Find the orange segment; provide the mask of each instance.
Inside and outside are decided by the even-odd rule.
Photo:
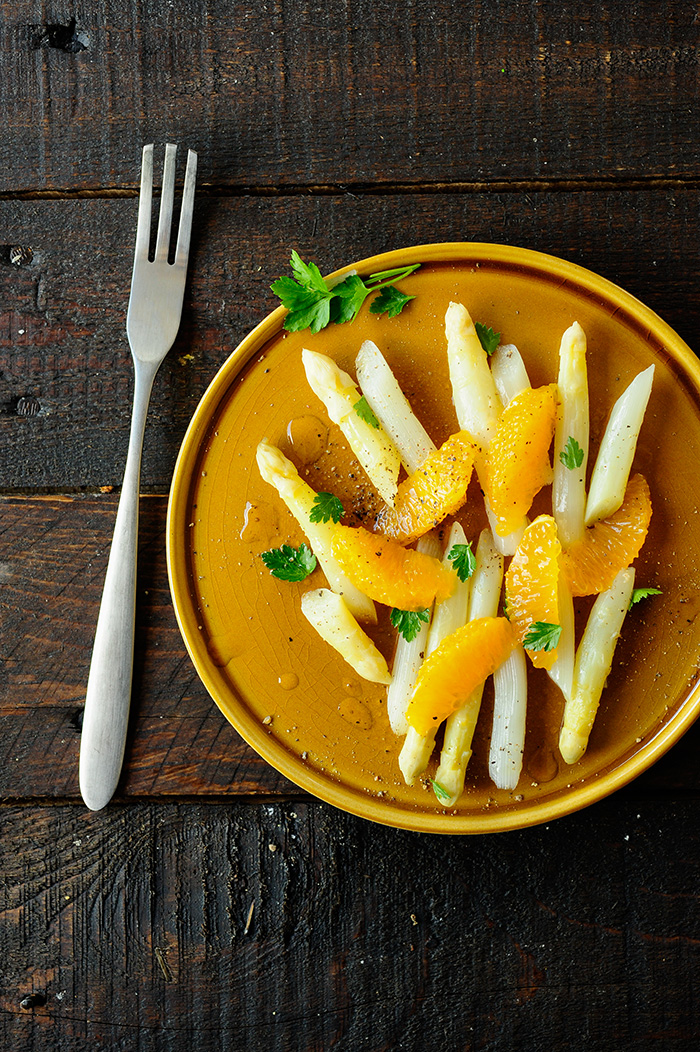
[[[563,553],[562,564],[564,572],[574,596],[592,595],[605,591],[609,588],[620,571],[631,565],[641,549],[647,534],[652,511],[649,487],[643,476],[639,473],[629,480],[622,505],[614,514],[588,528],[583,540],[572,546]]]
[[[559,625],[558,593],[559,561],[561,549],[555,520],[549,515],[540,515],[526,529],[505,576],[506,610],[518,640],[521,644],[533,624],[543,623]],[[527,653],[536,667],[550,669],[556,659],[557,653],[556,649],[549,651],[528,649]]]
[[[397,542],[359,527],[337,526],[331,541],[332,554],[349,580],[366,595],[381,603],[403,610],[414,611],[428,608],[435,599],[442,601],[451,594],[457,581],[456,572],[444,566],[440,560],[412,549],[406,549]]]
[[[502,536],[507,536],[518,528],[540,489],[553,481],[549,452],[555,429],[557,404],[557,387],[553,384],[544,387],[526,389],[510,401],[501,414],[498,425],[487,452],[484,485],[489,504],[496,519],[497,532]]]
[[[504,617],[488,618],[474,619],[445,638],[420,667],[414,691],[407,708],[407,722],[422,736],[433,734],[440,723],[465,703],[473,691],[507,659],[516,644],[516,636],[511,625]]]
[[[437,525],[448,515],[453,515],[464,503],[478,447],[467,431],[460,431],[447,439],[439,449],[430,453],[421,467],[399,485],[394,508],[386,507],[378,515],[377,524],[384,534],[403,543],[408,543],[424,534]]]

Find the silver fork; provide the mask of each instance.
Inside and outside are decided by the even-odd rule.
[[[197,155],[189,150],[174,263],[168,262],[174,198],[176,145],[166,144],[160,208],[154,260],[149,260],[153,171],[153,144],[143,148],[138,218],[132,279],[126,327],[135,371],[132,418],[127,458],[97,626],[88,681],[81,739],[79,778],[81,795],[90,810],[101,810],[111,799],[119,779],[124,755],[133,671],[139,491],[141,457],[148,406],[155,374],[171,347],[179,330],[187,269],[196,176]]]

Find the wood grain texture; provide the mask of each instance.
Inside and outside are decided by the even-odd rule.
[[[577,1048],[592,1052],[690,1052],[700,1041],[697,981],[700,971],[700,845],[695,802],[632,802],[624,796],[546,827],[494,837],[444,838],[384,830],[317,804],[113,806],[98,816],[72,806],[0,808],[2,827],[0,1030],[4,1052],[77,1052],[86,1048],[131,1052],[302,1052],[442,1049],[539,1052]],[[20,1003],[34,996],[34,1008]]]
[[[698,348],[700,267],[696,250],[700,213],[696,191],[651,190],[630,192],[430,194],[384,195],[224,199],[202,197],[197,204],[191,275],[180,336],[156,379],[146,437],[142,476],[143,492],[167,492],[181,439],[196,405],[215,372],[242,338],[277,302],[268,285],[287,270],[289,253],[295,247],[327,272],[357,259],[403,245],[456,240],[490,241],[520,245],[560,256],[603,274],[656,309],[693,348]],[[126,452],[131,404],[132,368],[124,332],[133,249],[136,201],[0,202],[0,229],[7,244],[32,249],[32,259],[20,267],[0,258],[0,490],[95,488],[120,484]]]
[[[0,191],[134,186],[142,143],[176,141],[201,150],[203,182],[220,187],[409,184],[509,179],[696,177],[700,160],[696,6],[686,0],[640,0],[621,11],[615,0],[593,5],[586,0],[495,2],[348,0],[339,9],[320,0],[278,0],[254,6],[243,2],[176,0],[166,5],[153,0],[130,4],[101,0],[78,10],[48,8],[37,0],[0,3],[0,107],[6,132],[0,141]]]
[[[78,798],[77,772],[80,722],[92,642],[116,508],[114,495],[94,497],[54,498],[5,498],[0,501],[0,702],[0,800]],[[181,638],[170,599],[165,558],[165,498],[142,499],[137,607],[136,654],[131,720],[124,771],[116,797],[121,800],[148,797],[301,794],[299,790],[274,771],[247,746],[225,720],[199,680]],[[697,755],[700,748],[700,726],[693,727],[666,757],[635,783],[635,793],[700,793]]]
[[[295,247],[326,271],[398,245],[453,240],[499,241],[557,254],[605,275],[647,302],[700,352],[698,5],[685,0],[430,1],[218,0],[100,0],[79,6],[0,0],[0,882],[0,1048],[5,1052],[426,1052],[694,1052],[700,1045],[700,837],[698,830],[700,723],[651,770],[609,800],[545,827],[488,837],[442,838],[397,832],[352,818],[304,796],[253,753],[225,721],[199,681],[180,638],[168,591],[164,546],[165,495],[183,433],[204,390],[237,342],[275,305],[269,289]],[[198,149],[201,164],[192,260],[182,331],[155,384],[144,459],[134,698],[124,774],[112,806],[93,815],[78,800],[79,717],[117,496],[126,450],[133,376],[124,334],[142,144],[167,140]]]
[[[78,797],[79,732],[93,638],[116,511],[115,496],[65,500],[4,498],[0,503],[0,624],[0,718],[4,732],[0,737],[0,798]],[[136,655],[131,716],[125,767],[117,796],[278,793],[296,790],[249,749],[225,720],[201,684],[182,642],[170,599],[165,558],[165,498],[148,498],[141,502],[139,574],[137,584]]]

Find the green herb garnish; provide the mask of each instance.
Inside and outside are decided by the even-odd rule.
[[[375,429],[379,429],[380,425],[378,420],[366,399],[364,395],[354,404],[353,408],[358,417]]]
[[[380,293],[372,302],[370,306],[370,313],[375,314],[387,313],[389,318],[393,318],[399,314],[410,300],[416,297],[407,295],[401,292],[392,285],[389,285],[384,287]]]
[[[501,336],[501,333],[497,333],[492,329],[476,321],[475,328],[481,344],[488,357],[492,355],[499,345]]]
[[[450,793],[439,783],[431,779],[431,784],[436,797],[440,803],[449,803],[452,798]]]
[[[390,615],[390,620],[392,624],[408,642],[412,641],[419,633],[422,623],[428,623],[430,619],[430,612],[427,608],[419,611],[408,611],[392,608]]]
[[[564,466],[570,470],[574,470],[582,465],[584,457],[584,451],[573,437],[569,436],[566,445],[559,455],[559,459]]]
[[[281,580],[293,582],[302,581],[314,571],[317,562],[316,557],[306,544],[302,543],[297,549],[289,545],[283,545],[279,548],[266,551],[261,554],[262,560],[273,576]]]
[[[471,577],[474,572],[476,565],[476,560],[470,544],[455,544],[450,549],[447,557],[453,562],[455,570],[461,582],[464,582]]]
[[[562,625],[543,622],[533,622],[529,627],[526,633],[522,644],[524,648],[529,650],[550,652],[557,647],[562,631]]]
[[[658,595],[662,594],[661,590],[653,587],[642,587],[634,589],[630,600],[629,609],[636,604],[644,599],[654,595]]]
[[[327,492],[318,492],[315,497],[312,508],[309,513],[309,518],[311,522],[315,523],[332,521],[336,523],[341,519],[344,513],[344,508],[342,503],[334,494]]]
[[[393,281],[400,281],[419,268],[420,263],[370,275],[366,282],[357,275],[352,275],[330,288],[315,263],[305,263],[294,249],[291,254],[290,265],[293,277],[282,276],[271,285],[271,289],[279,298],[288,311],[283,327],[288,331],[300,331],[308,328],[315,333],[326,327],[330,321],[341,323],[351,321],[356,317],[366,298],[377,291],[381,294],[370,304],[371,313],[388,313],[389,317],[395,317],[413,297],[407,296],[394,288]]]

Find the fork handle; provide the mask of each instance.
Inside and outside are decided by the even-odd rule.
[[[120,777],[126,741],[133,670],[140,471],[145,425],[152,386],[158,365],[153,363],[135,362],[134,394],[128,453],[96,629],[87,687],[80,748],[79,779],[81,795],[88,808],[95,811],[104,807],[112,797]]]

